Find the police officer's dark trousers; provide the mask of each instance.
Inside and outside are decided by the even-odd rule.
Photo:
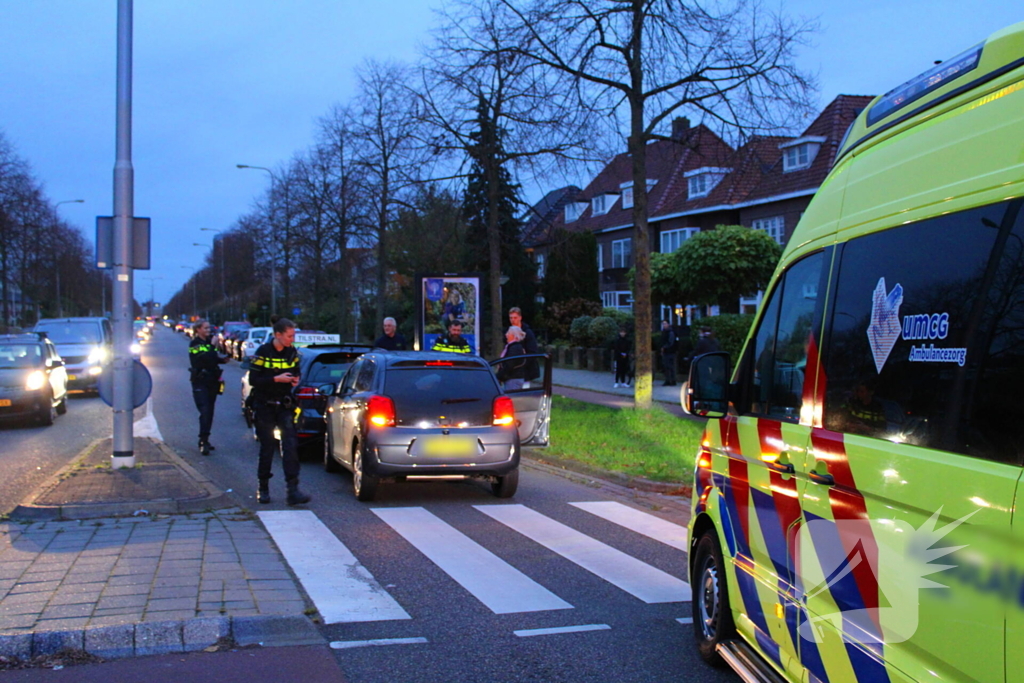
[[[195,404],[199,412],[199,443],[208,443],[213,423],[215,404],[219,391],[219,381],[213,380],[203,380],[192,383],[192,391]]]
[[[277,442],[274,436],[274,428],[279,429],[281,437],[281,448],[283,455],[283,467],[286,480],[290,482],[298,479],[300,468],[297,452],[297,439],[294,420],[294,407],[290,406],[277,405],[256,399],[255,410],[256,430],[260,445],[258,471],[258,477],[261,482],[268,480],[273,476],[272,465],[277,449]]]

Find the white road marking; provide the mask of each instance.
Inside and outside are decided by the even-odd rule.
[[[692,624],[693,622],[693,618],[691,617],[684,617],[682,618],[677,618],[676,621],[681,624],[685,625]]]
[[[521,505],[477,505],[477,509],[500,522],[649,604],[691,601],[691,592],[689,584],[569,527]]]
[[[153,407],[152,396],[147,399],[146,406],[146,415],[133,423],[133,437],[149,437],[160,441],[164,440],[158,426],[155,416]]]
[[[327,624],[409,619],[410,617],[311,510],[295,511],[269,511],[257,513]]]
[[[569,503],[573,506],[638,533],[682,551],[687,551],[687,528],[673,523],[614,501],[594,502]]]
[[[376,508],[373,512],[482,603],[496,614],[502,614],[564,609],[574,607],[471,539],[421,507],[405,508]]]
[[[424,644],[429,642],[425,637],[412,637],[410,638],[379,639],[356,641],[334,641],[330,643],[330,648],[335,649],[347,649],[372,646],[403,645],[410,644]]]
[[[512,632],[519,637],[528,637],[555,634],[594,631],[601,630],[610,630],[611,626],[604,624],[590,624],[588,625],[582,625],[561,627],[519,630]]]

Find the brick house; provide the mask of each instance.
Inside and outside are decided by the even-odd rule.
[[[691,127],[685,118],[673,121],[672,141],[654,141],[647,146],[649,222],[649,241],[652,251],[672,252],[697,231],[714,229],[718,225],[742,225],[766,231],[783,246],[807,205],[828,174],[847,128],[874,97],[839,95],[798,137],[756,136],[736,150],[703,125]],[[598,240],[599,286],[604,306],[631,311],[632,299],[626,275],[633,264],[632,186],[630,154],[616,156],[582,191],[574,187],[551,191],[542,202],[544,206],[533,214],[547,214],[546,231],[533,226],[526,234],[528,247],[542,268],[546,256],[545,236],[558,229],[594,232]],[[689,324],[696,310],[664,306],[655,311],[655,319],[670,319],[676,324]],[[759,298],[741,300],[741,310],[753,313]]]

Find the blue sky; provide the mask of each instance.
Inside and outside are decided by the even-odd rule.
[[[315,122],[332,104],[349,100],[354,88],[353,68],[366,58],[412,60],[433,22],[436,0],[388,0],[376,2],[329,0],[139,0],[135,2],[133,154],[136,214],[153,218],[153,270],[136,274],[136,299],[147,299],[151,285],[158,301],[166,301],[192,273],[181,266],[200,266],[208,250],[191,243],[210,243],[213,234],[200,228],[228,229],[269,183],[265,172],[235,169],[236,163],[274,167],[312,143]],[[92,239],[95,216],[111,214],[114,159],[116,0],[0,0],[0,128],[35,172],[52,200],[85,199],[86,204],[64,204],[58,210]],[[819,75],[822,106],[839,94],[878,94],[980,41],[995,30],[1024,19],[1024,8],[1019,1],[991,0],[981,2],[864,0],[856,3],[833,0],[792,0],[781,5],[791,15],[819,18],[821,29],[800,56],[800,66]],[[526,190],[535,199],[541,189],[527,185]],[[585,186],[586,177],[565,179]]]

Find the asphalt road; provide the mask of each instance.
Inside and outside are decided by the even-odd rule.
[[[529,468],[523,470],[518,494],[510,501],[498,501],[484,485],[472,482],[383,484],[375,503],[358,503],[352,494],[350,475],[325,473],[319,453],[302,464],[302,488],[314,497],[307,507],[349,550],[390,596],[408,613],[409,619],[323,625],[322,632],[330,642],[385,640],[394,644],[329,650],[348,681],[359,683],[410,681],[436,683],[525,681],[550,683],[696,681],[736,681],[735,675],[703,665],[692,643],[692,626],[677,620],[690,617],[690,602],[646,602],[487,515],[485,506],[522,506],[678,579],[686,579],[685,553],[575,507],[569,503],[612,501],[684,525],[681,514],[650,499]],[[233,362],[224,368],[227,390],[218,403],[211,440],[217,449],[211,457],[200,456],[196,447],[198,418],[190,394],[186,338],[161,327],[152,341],[144,346],[143,360],[154,377],[153,412],[164,440],[248,508],[256,510],[284,510],[284,477],[277,461],[272,486],[273,504],[262,506],[255,502],[257,446],[241,415],[239,392],[241,369]],[[424,510],[569,604],[570,608],[496,613],[373,511],[410,507]],[[10,430],[41,456],[51,472],[101,432],[109,432],[109,410],[95,398],[72,402],[70,412],[49,429]],[[514,632],[582,626],[592,630],[523,636]],[[24,487],[47,476],[43,470],[20,474]],[[16,486],[5,484],[4,501],[17,499]],[[95,408],[92,426],[76,421]],[[412,639],[417,642],[397,645],[393,639]]]

